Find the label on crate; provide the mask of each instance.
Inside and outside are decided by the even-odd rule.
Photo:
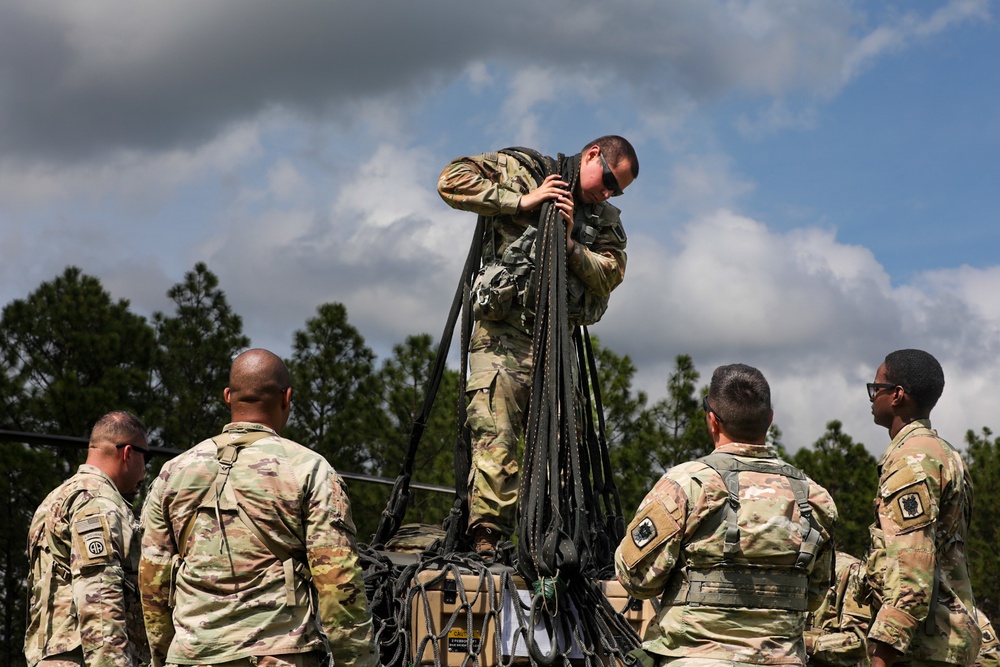
[[[465,653],[469,653],[469,646],[468,633],[465,629],[454,627],[447,634],[448,641],[447,648],[448,652]],[[477,654],[480,649],[481,637],[480,631],[476,630],[473,633],[473,645],[472,652]]]

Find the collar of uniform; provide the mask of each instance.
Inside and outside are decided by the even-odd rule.
[[[101,477],[113,484],[113,483],[109,476],[101,469],[93,465],[84,463],[79,466],[78,471],[80,473],[93,474]]]
[[[918,428],[932,429],[930,419],[919,419],[911,422],[902,427],[890,443],[882,457],[880,464],[885,461],[894,450]]]
[[[121,493],[117,486],[109,476],[101,469],[93,465],[84,463],[79,466],[78,470],[78,474],[88,474],[100,477],[107,482],[108,485],[120,495]]]
[[[234,422],[226,425],[223,430],[223,433],[238,432],[246,432],[261,431],[270,433],[278,437],[278,433],[272,429],[264,425],[251,422]]]
[[[759,458],[776,458],[777,453],[774,447],[768,444],[752,444],[731,442],[720,446],[714,450],[717,452]]]

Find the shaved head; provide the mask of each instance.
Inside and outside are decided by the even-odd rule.
[[[267,350],[258,348],[245,351],[237,356],[232,364],[226,398],[230,406],[234,421],[258,421],[273,426],[273,420],[265,417],[272,417],[284,408],[291,383],[288,369],[281,358]]]

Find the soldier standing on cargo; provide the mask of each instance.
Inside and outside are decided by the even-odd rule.
[[[642,501],[615,555],[618,580],[637,599],[660,597],[661,607],[655,620],[648,628],[641,648],[632,655],[642,663],[685,667],[717,665],[802,665],[806,661],[803,632],[807,610],[817,608],[827,593],[832,577],[832,533],[838,510],[828,492],[792,466],[778,459],[775,448],[765,442],[773,414],[768,383],[758,369],[740,363],[716,368],[704,404],[708,427],[716,449],[711,455],[669,469]]]
[[[512,534],[519,479],[517,448],[523,436],[531,384],[533,314],[534,302],[528,291],[532,281],[540,211],[543,202],[552,201],[567,224],[568,306],[571,325],[597,322],[607,307],[609,294],[624,279],[626,236],[620,220],[620,210],[606,201],[621,194],[638,175],[638,160],[631,143],[619,136],[605,136],[588,143],[580,154],[566,158],[579,166],[577,182],[568,183],[544,166],[554,162],[529,149],[518,148],[455,159],[443,170],[438,182],[438,192],[449,206],[486,216],[486,231],[482,242],[483,268],[473,288],[477,323],[469,347],[470,376],[466,387],[468,403],[467,423],[472,435],[472,466],[469,482],[469,531],[477,551],[494,550],[501,535]]]
[[[286,667],[316,667],[330,652],[337,667],[374,667],[373,624],[367,602],[347,493],[341,479],[322,456],[279,435],[290,414],[292,392],[288,370],[279,357],[263,349],[252,349],[235,358],[224,395],[233,418],[220,435],[203,442],[164,465],[144,505],[140,584],[144,616],[154,665],[173,664]]]
[[[148,662],[148,650],[142,624],[137,584],[140,543],[139,524],[130,503],[144,480],[148,452],[146,427],[134,416],[125,412],[112,412],[100,418],[91,430],[87,459],[76,474],[49,494],[35,512],[28,534],[28,621],[24,650],[28,666],[65,667],[72,665],[130,667]]]
[[[932,430],[929,415],[944,390],[944,373],[938,361],[925,351],[907,349],[890,353],[876,371],[874,382],[866,384],[874,422],[887,429],[892,440],[879,463],[880,480],[875,501],[876,519],[871,528],[872,542],[865,560],[866,579],[871,595],[873,618],[868,637],[872,667],[895,664],[918,665],[971,665],[977,656],[982,636],[976,620],[965,546],[972,512],[973,492],[969,471],[960,454]]]

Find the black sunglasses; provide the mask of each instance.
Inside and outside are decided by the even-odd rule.
[[[620,196],[624,193],[620,188],[617,178],[609,166],[608,163],[602,153],[598,153],[603,167],[602,181],[606,189],[612,192],[611,196],[616,197]]]
[[[131,444],[132,443],[120,443],[115,445],[116,449],[120,450],[127,446],[131,447],[133,450],[138,452],[142,454],[144,460],[148,459],[150,453],[149,449],[145,449]]]
[[[720,424],[724,424],[723,420],[716,411],[711,408],[707,401],[707,395],[703,397],[703,407],[706,414],[710,413],[714,414],[717,420]]]
[[[900,385],[889,383],[867,383],[866,385],[870,401],[873,401],[879,390],[886,389],[893,389]]]

